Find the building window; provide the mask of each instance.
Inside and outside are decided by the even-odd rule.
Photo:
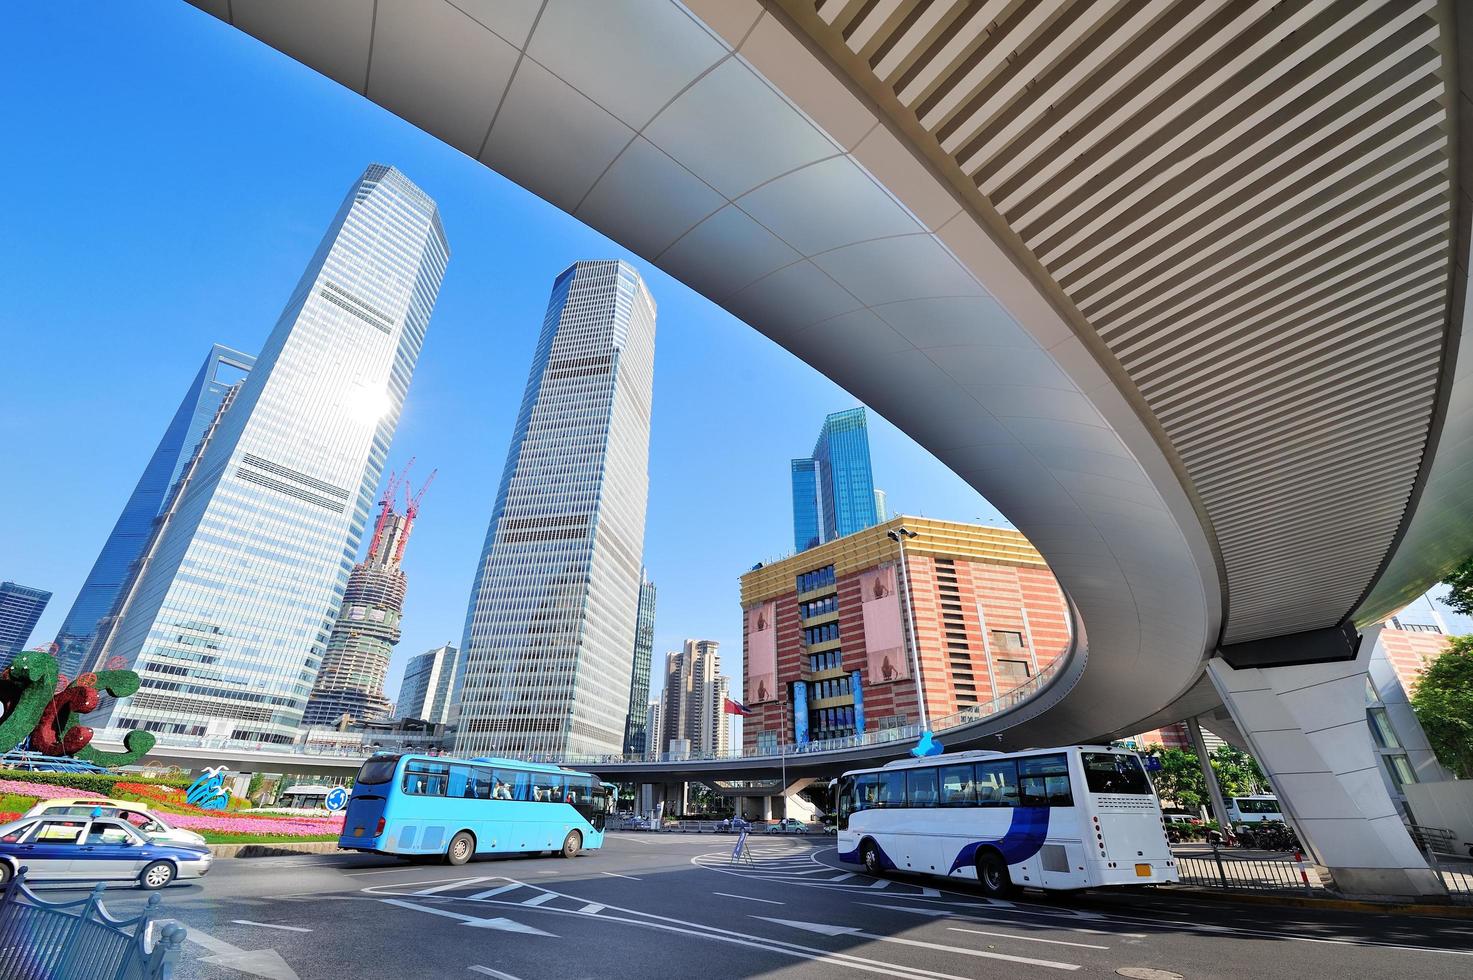
[[[999,651],[1023,650],[1023,636],[1020,632],[1001,630],[992,630],[990,633],[992,646]]]
[[[1368,720],[1372,735],[1378,747],[1385,749],[1399,749],[1401,746],[1384,708],[1376,707],[1368,709]]]
[[[1401,753],[1383,755],[1383,762],[1393,782],[1399,793],[1404,785],[1418,781],[1406,755]]]
[[[1030,677],[1030,668],[1027,661],[1001,659],[996,661],[997,673],[1001,678],[1020,682],[1026,680]]]

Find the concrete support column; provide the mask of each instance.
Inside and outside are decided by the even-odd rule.
[[[1211,766],[1210,756],[1207,750],[1200,726],[1196,717],[1186,718],[1186,725],[1191,742],[1202,770],[1214,818],[1225,836],[1233,833],[1220,785]]]
[[[1365,698],[1373,638],[1361,644],[1354,660],[1291,666],[1233,668],[1220,657],[1209,661],[1207,672],[1237,725],[1277,791],[1281,806],[1316,862],[1329,869],[1337,889],[1348,896],[1425,896],[1446,894],[1441,882],[1413,844],[1384,784],[1367,722]]]

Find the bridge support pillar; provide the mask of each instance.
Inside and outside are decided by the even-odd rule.
[[[1284,813],[1291,819],[1304,845],[1316,862],[1329,869],[1337,890],[1346,895],[1406,897],[1444,895],[1446,890],[1413,843],[1385,785],[1367,721],[1365,701],[1371,652],[1376,636],[1371,635],[1354,650],[1353,659],[1285,666],[1232,666],[1222,657],[1209,661],[1207,672],[1239,729],[1274,786]]]

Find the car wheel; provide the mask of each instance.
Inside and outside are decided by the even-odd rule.
[[[172,864],[166,861],[155,861],[144,868],[140,875],[139,880],[140,887],[146,890],[158,890],[170,884],[175,876],[175,870]]]
[[[8,884],[14,875],[14,871],[8,863],[0,862],[0,886]]]
[[[568,859],[574,858],[580,852],[582,840],[581,833],[576,830],[568,832],[559,853],[561,857]]]
[[[861,859],[867,873],[877,877],[883,873],[878,848],[872,841],[866,841],[861,847]]]
[[[447,848],[445,859],[447,864],[454,866],[460,866],[466,864],[474,853],[474,838],[468,833],[462,830],[453,836]]]
[[[977,869],[978,880],[984,893],[991,897],[1000,897],[1012,894],[1017,890],[1012,881],[1006,864],[1001,856],[995,851],[984,851],[977,859]]]

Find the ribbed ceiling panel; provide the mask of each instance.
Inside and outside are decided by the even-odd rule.
[[[1212,524],[1228,579],[1227,642],[1333,625],[1349,613],[1387,556],[1417,477],[1436,397],[1449,301],[1452,222],[1451,138],[1437,2],[1330,0],[817,0],[821,44],[844,46],[900,104],[1011,226],[1117,358],[1172,443]]]

